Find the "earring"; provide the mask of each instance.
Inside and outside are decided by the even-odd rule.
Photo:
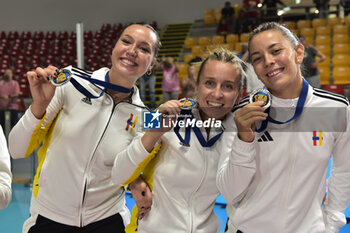
[[[152,72],[152,70],[149,70],[145,73],[149,76],[151,76]]]

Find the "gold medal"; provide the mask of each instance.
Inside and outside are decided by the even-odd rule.
[[[179,100],[181,104],[181,107],[180,108],[184,110],[188,110],[192,109],[195,104],[195,101],[193,99],[187,98],[183,98]]]
[[[263,103],[265,104],[260,107],[264,107],[262,108],[267,109],[271,104],[271,95],[269,91],[267,89],[263,88],[264,89],[259,89],[252,91],[252,93],[250,95],[250,100],[249,98],[250,103],[256,102],[259,101],[265,102]]]
[[[61,86],[69,82],[70,79],[72,75],[70,71],[66,69],[61,69],[56,71],[55,76],[50,76],[49,78],[52,84],[56,86]]]

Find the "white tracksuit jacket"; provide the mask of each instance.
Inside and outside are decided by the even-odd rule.
[[[208,148],[202,147],[192,129],[191,132],[190,147],[182,146],[174,131],[166,132],[161,138],[162,146],[157,156],[157,160],[153,176],[153,201],[151,211],[139,222],[138,233],[160,233],[216,233],[219,229],[219,222],[213,211],[214,204],[219,193],[216,183],[216,176],[218,163],[221,158],[220,153],[222,147],[226,144],[232,142],[231,137],[233,129],[233,115],[229,114],[223,122],[225,131],[219,140],[212,146]],[[131,175],[127,175],[127,168],[132,172],[136,167],[145,157],[140,154],[129,154],[130,158],[121,156],[116,159],[112,174],[112,180],[120,184]],[[254,175],[255,167],[255,161],[251,159],[246,163],[237,165],[237,169],[241,169],[241,177],[247,177],[248,180]],[[239,190],[246,190],[246,182],[236,178],[237,181],[234,195],[240,195]],[[200,119],[198,110],[193,108],[193,113],[196,119]],[[249,157],[253,152],[249,150],[244,152],[244,157]],[[203,137],[207,138],[206,130],[202,129]],[[209,139],[218,134],[210,132]],[[124,180],[119,180],[124,176]],[[242,183],[245,187],[240,187]]]
[[[234,232],[238,229],[245,233],[325,233],[338,232],[339,228],[346,223],[344,213],[350,201],[350,114],[349,102],[345,97],[309,86],[307,97],[302,114],[296,119],[287,124],[279,125],[269,122],[265,131],[261,133],[256,133],[255,141],[249,146],[256,151],[256,173],[246,191],[246,195],[240,200],[234,199],[235,185],[230,182],[230,178],[238,175],[230,170],[229,161],[237,155],[234,147],[227,162],[219,165],[218,184],[219,189],[227,202],[232,204],[229,209],[229,232]],[[274,120],[285,121],[291,118],[295,110],[297,99],[280,99],[273,96],[271,114]],[[324,210],[320,207],[326,191],[326,177],[330,156],[332,156],[332,171],[328,183],[328,195]],[[239,145],[243,144],[236,136],[234,143]],[[241,105],[247,104],[247,98]]]
[[[0,126],[0,209],[3,209],[8,205],[11,200],[11,195],[12,191],[11,187],[12,179],[11,167],[10,156],[8,150],[6,139],[3,131],[1,125]]]
[[[9,140],[10,154],[15,158],[23,158],[29,154],[43,143],[38,152],[38,169],[33,185],[33,193],[31,203],[31,218],[24,224],[24,232],[28,231],[35,221],[38,214],[60,223],[75,226],[85,226],[90,223],[106,218],[117,213],[121,214],[125,225],[129,224],[130,214],[125,204],[124,189],[121,184],[113,184],[111,178],[111,170],[115,157],[124,153],[130,153],[149,154],[141,147],[140,137],[143,133],[142,124],[142,114],[144,107],[136,87],[130,100],[121,102],[115,105],[111,96],[105,93],[100,98],[94,99],[87,99],[70,82],[64,86],[56,88],[55,95],[47,109],[45,118],[41,121],[36,119],[29,108],[11,132]],[[95,96],[99,96],[101,88],[74,75],[78,74],[91,77],[95,79],[104,80],[109,69],[103,68],[94,72],[88,72],[77,68],[67,67],[73,72],[73,77]],[[57,119],[49,127],[48,125],[57,114]],[[41,131],[46,131],[45,135],[41,136]]]

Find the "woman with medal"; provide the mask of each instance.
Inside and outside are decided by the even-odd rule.
[[[27,73],[33,100],[32,104],[18,123],[12,130],[9,137],[9,149],[13,158],[24,158],[37,149],[38,161],[38,167],[33,184],[33,193],[31,201],[30,218],[24,223],[23,232],[70,232],[123,232],[130,219],[130,214],[125,204],[125,192],[123,186],[113,184],[111,178],[111,170],[115,158],[124,153],[135,152],[142,153],[140,138],[144,134],[141,121],[142,113],[145,108],[139,96],[139,92],[135,84],[136,80],[153,67],[160,44],[157,32],[148,25],[133,24],[124,29],[111,54],[112,68],[102,68],[96,71],[92,72],[69,66],[57,72],[57,67],[50,66],[44,69],[40,68]]]
[[[217,183],[220,191],[228,203],[228,232],[254,232],[313,233],[317,232],[336,233],[346,222],[344,212],[350,202],[350,164],[349,155],[350,143],[349,125],[350,120],[349,103],[346,97],[311,87],[301,75],[300,65],[303,59],[304,47],[288,29],[274,22],[269,22],[261,25],[252,31],[249,42],[249,53],[255,72],[267,89],[258,90],[251,95],[251,101],[267,99],[272,101],[266,104],[267,119],[255,125],[255,118],[250,116],[259,110],[247,105],[249,98],[243,99],[234,113],[236,118],[241,120],[237,126],[244,134],[238,133],[238,137],[234,138],[230,159],[219,165],[223,168],[218,175]],[[234,184],[230,181],[238,175],[231,171],[230,160],[241,153],[242,148],[255,152],[256,172],[245,192],[244,196],[237,199],[232,199],[232,193],[236,191]],[[328,181],[328,194],[322,210],[323,199],[326,192],[326,177],[330,156],[332,156],[332,168],[330,177]]]
[[[221,147],[226,143],[226,131],[232,132],[234,123],[231,111],[234,105],[239,98],[241,89],[241,81],[245,75],[243,69],[244,63],[230,51],[222,49],[211,52],[201,65],[196,82],[195,90],[197,99],[196,103],[192,99],[173,100],[169,101],[160,106],[158,110],[164,120],[168,118],[177,122],[174,128],[168,127],[168,121],[162,124],[161,128],[146,132],[142,139],[142,143],[149,152],[160,139],[161,146],[157,155],[143,171],[142,176],[152,188],[152,207],[149,213],[137,222],[132,219],[130,223],[134,224],[128,232],[141,232],[163,233],[194,232],[198,233],[219,232],[219,222],[213,211],[214,204],[219,193],[215,182]],[[129,178],[130,174],[140,162],[145,160],[144,155],[134,153],[124,157],[118,157],[112,172],[113,181],[120,183]],[[201,127],[196,124],[181,126],[181,122],[186,120],[194,122],[211,122]],[[242,173],[241,176],[249,176],[251,172]]]

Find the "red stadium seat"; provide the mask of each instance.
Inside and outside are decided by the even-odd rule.
[[[42,40],[44,37],[44,33],[41,31],[36,31],[34,34],[33,39],[36,41]]]
[[[101,27],[101,31],[106,32],[112,29],[112,28],[111,24],[107,23],[105,25],[104,23]]]
[[[46,34],[45,38],[50,41],[50,40],[54,40],[56,37],[56,32],[54,31],[48,31]]]
[[[0,39],[6,39],[7,35],[6,37],[6,32],[5,31],[1,31],[0,35]]]
[[[29,31],[23,31],[21,34],[20,39],[23,40],[28,40],[32,38],[31,32]]]
[[[344,85],[338,84],[330,84],[323,86],[323,89],[331,92],[343,95],[345,94]]]
[[[123,28],[121,23],[117,23],[119,24],[114,24],[113,26],[113,30],[117,32],[117,33],[121,32],[122,28]]]
[[[10,31],[8,37],[9,40],[14,40],[19,38],[19,35],[17,31]]]
[[[17,110],[20,112],[24,113],[26,109],[26,108],[23,98],[18,98],[17,100],[19,109]]]
[[[26,97],[24,98],[30,97],[31,94],[30,93],[29,85],[25,84],[26,83],[21,83],[20,86],[20,97]]]
[[[68,38],[68,32],[66,31],[62,31],[58,33],[58,39],[61,40],[67,40]]]
[[[18,78],[18,81],[21,85],[23,83],[28,85],[28,81],[26,73],[21,73],[23,74],[20,74]]]
[[[72,31],[70,34],[69,38],[68,39],[76,40],[76,32]]]
[[[87,40],[88,40],[92,39],[93,35],[92,31],[90,30],[88,31],[84,31],[84,39]]]

